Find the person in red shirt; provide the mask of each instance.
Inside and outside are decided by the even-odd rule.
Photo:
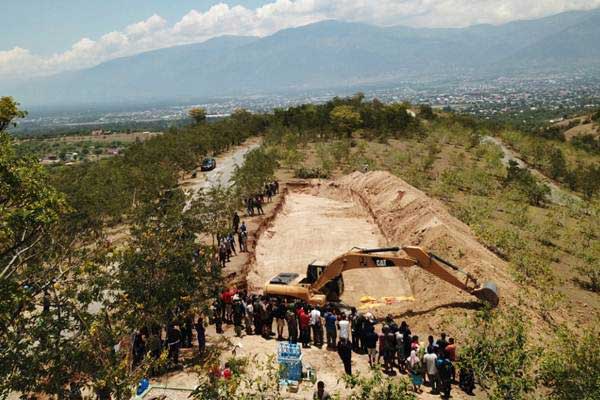
[[[452,363],[452,380],[454,383],[456,372],[454,367],[454,363],[456,360],[456,347],[454,338],[449,338],[449,344],[445,347],[445,351],[448,357],[448,358]]]
[[[300,308],[299,313],[299,322],[301,334],[301,341],[304,348],[309,348],[310,336],[310,315],[302,308]]]
[[[225,307],[224,308],[224,318],[225,322],[230,323],[231,323],[232,319],[232,299],[233,295],[231,290],[227,290],[222,293],[222,299]]]

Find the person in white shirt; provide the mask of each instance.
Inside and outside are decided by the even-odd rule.
[[[346,318],[345,314],[341,313],[343,314],[340,317],[340,319],[337,324],[339,329],[339,336],[340,338],[344,338],[349,341],[350,331],[350,323]]]
[[[439,386],[438,371],[436,365],[437,356],[434,352],[433,347],[428,347],[427,354],[423,357],[423,361],[425,364],[428,381],[430,382],[432,389],[432,394],[439,394]]]
[[[313,332],[313,345],[320,347],[323,345],[323,330],[321,318],[321,312],[317,308],[313,308],[310,312],[310,324],[312,328]]]

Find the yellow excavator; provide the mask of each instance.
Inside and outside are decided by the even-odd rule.
[[[491,281],[481,286],[474,276],[436,255],[425,251],[421,247],[409,246],[393,247],[367,249],[355,248],[327,263],[314,261],[308,266],[306,277],[300,278],[298,274],[285,272],[273,277],[267,284],[263,293],[268,296],[297,298],[314,305],[323,305],[328,302],[338,302],[344,289],[342,273],[351,269],[401,267],[417,266],[458,288],[495,307],[498,305],[499,299],[496,285]],[[464,282],[454,275],[459,273],[465,276]],[[400,250],[406,255],[397,255]],[[385,254],[392,251],[393,255]],[[450,269],[456,272],[451,274]]]

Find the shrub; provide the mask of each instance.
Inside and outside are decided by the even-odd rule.
[[[485,309],[477,313],[469,325],[469,333],[461,352],[459,368],[471,369],[489,399],[508,399],[517,400],[527,398],[528,394],[535,390],[536,384],[533,373],[533,367],[535,359],[533,351],[527,340],[527,329],[521,311],[512,308],[505,311],[498,309]]]
[[[550,389],[549,398],[560,400],[591,400],[600,398],[600,348],[597,343],[600,332],[597,328],[585,331],[580,337],[564,328],[559,331],[555,342],[549,346],[543,356],[541,366],[541,381]]]
[[[376,369],[369,377],[364,377],[359,374],[347,375],[343,377],[346,387],[352,389],[352,393],[345,398],[352,400],[379,400],[383,399],[390,400],[411,400],[416,399],[415,395],[409,391],[409,383],[407,379],[393,380],[384,376],[380,370]]]
[[[294,175],[297,178],[304,179],[321,178],[325,179],[330,177],[330,173],[320,168],[308,168],[302,167],[295,170]]]

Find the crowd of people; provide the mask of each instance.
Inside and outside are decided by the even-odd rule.
[[[262,206],[266,201],[271,202],[273,196],[279,193],[279,184],[277,180],[265,184],[264,192],[249,197],[244,200],[246,211],[249,216],[258,215],[264,215],[264,212]]]
[[[232,325],[236,336],[249,335],[259,335],[268,340],[273,339],[301,344],[303,348],[317,347],[337,351],[346,374],[352,375],[352,357],[354,353],[367,355],[369,366],[373,368],[382,368],[388,375],[405,374],[409,377],[415,392],[422,392],[422,385],[428,385],[433,393],[448,399],[456,376],[455,363],[457,359],[456,341],[442,332],[437,340],[431,335],[424,344],[413,334],[405,320],[398,325],[390,315],[381,321],[377,320],[371,312],[361,313],[354,308],[343,310],[333,305],[315,307],[298,300],[285,300],[249,294],[233,288],[222,291],[214,300],[208,312],[208,324],[214,325],[217,334],[224,334],[223,324]],[[192,348],[193,334],[195,330],[200,356],[204,353],[206,346],[205,315],[194,318],[191,316],[165,327],[145,328],[135,333],[132,338],[133,365],[140,364],[148,352],[157,359],[165,349],[172,365],[178,366],[180,348]],[[218,250],[219,264],[223,267],[236,253],[236,236],[240,254],[247,251],[248,228],[236,211],[233,215],[230,234],[218,238]],[[248,215],[263,215],[262,205],[265,200],[270,201],[279,191],[279,184],[275,181],[265,185],[265,193],[245,199]],[[474,386],[473,372],[461,369],[459,373],[459,385],[466,393],[472,393]],[[320,385],[314,398],[328,398],[323,383],[319,381]]]
[[[237,255],[236,242],[240,253],[248,252],[247,241],[248,243],[248,230],[245,221],[241,221],[240,215],[236,212],[232,216],[231,228],[230,232],[225,235],[217,237],[218,247],[218,262],[223,269],[231,259],[231,257]],[[264,215],[263,205],[266,201],[271,203],[273,196],[279,193],[279,185],[278,181],[273,181],[266,184],[263,192],[245,199],[244,202],[248,216],[260,215]]]
[[[314,307],[300,301],[289,301],[248,294],[232,289],[224,291],[213,303],[209,317],[209,322],[215,324],[217,333],[223,333],[223,323],[233,324],[236,335],[260,335],[266,339],[286,340],[292,343],[301,343],[304,348],[315,346],[320,348],[324,346],[338,353],[346,374],[352,374],[352,353],[367,354],[369,365],[374,368],[381,366],[387,374],[394,375],[398,372],[409,376],[415,392],[422,392],[422,385],[431,386],[431,393],[440,395],[444,398],[449,398],[452,386],[456,381],[455,363],[457,359],[456,341],[444,333],[436,340],[430,335],[424,345],[417,336],[412,333],[408,324],[404,320],[398,325],[389,314],[381,323],[370,313],[359,313],[355,308],[345,311],[332,306]],[[460,370],[460,387],[468,393],[472,392],[474,388],[472,371]],[[381,324],[380,330],[375,329]]]

